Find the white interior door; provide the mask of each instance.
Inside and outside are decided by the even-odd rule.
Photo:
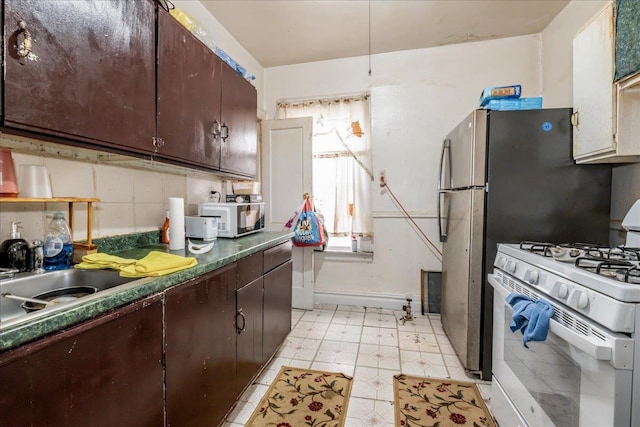
[[[281,231],[287,221],[302,202],[304,193],[312,194],[312,117],[302,117],[302,118],[262,121],[262,187],[263,197],[266,203],[265,228],[272,231]],[[312,247],[304,248],[294,246],[292,255],[293,267],[292,307],[303,309],[313,309],[314,277],[313,255],[314,251]]]

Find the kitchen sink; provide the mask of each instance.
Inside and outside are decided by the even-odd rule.
[[[47,272],[41,274],[31,273],[20,273],[11,278],[0,279],[0,329],[7,327],[9,322],[14,323],[37,315],[62,310],[83,303],[87,298],[91,298],[107,290],[141,279],[121,277],[118,271],[112,270],[91,270],[67,269]],[[96,293],[59,304],[50,305],[43,309],[28,313],[22,306],[23,302],[8,298],[1,295],[7,293],[23,297],[32,298],[47,292],[57,290],[63,290],[78,287],[84,287],[95,288]]]

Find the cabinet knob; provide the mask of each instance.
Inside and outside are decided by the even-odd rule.
[[[28,58],[32,51],[32,37],[30,32],[27,28],[27,25],[25,21],[20,20],[18,23],[19,31],[18,29],[16,48],[17,46],[17,54],[19,59],[19,63],[23,65],[26,63],[26,59]]]

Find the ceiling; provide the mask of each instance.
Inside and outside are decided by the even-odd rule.
[[[339,0],[199,0],[243,47],[264,67],[269,67],[381,53],[540,33],[567,4],[568,0]]]

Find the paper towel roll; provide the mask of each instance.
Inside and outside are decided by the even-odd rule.
[[[170,222],[169,237],[169,250],[181,250],[185,248],[185,230],[184,207],[184,198],[173,198],[169,198],[169,218]]]

